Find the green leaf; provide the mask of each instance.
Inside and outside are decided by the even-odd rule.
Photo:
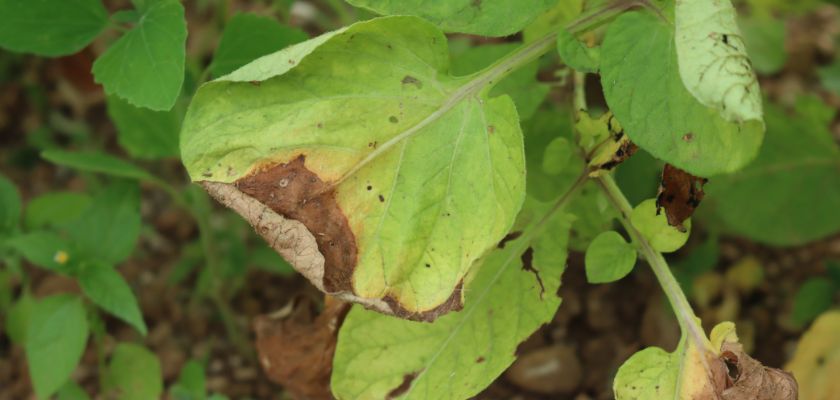
[[[679,73],[672,26],[652,14],[641,12],[631,12],[620,15],[609,27],[601,49],[601,80],[608,105],[632,141],[658,158],[698,176],[708,176],[737,170],[749,163],[759,151],[765,126],[761,120],[750,120],[740,123],[727,121],[716,108],[705,106],[696,100],[683,84]]]
[[[687,232],[681,232],[676,228],[668,224],[667,219],[664,213],[657,211],[656,203],[655,199],[649,199],[644,201],[634,208],[630,217],[633,225],[650,243],[653,248],[657,251],[665,253],[674,252],[683,246],[688,239],[691,228],[691,219],[687,219],[683,224]]]
[[[46,56],[58,56],[72,54],[87,46],[105,27],[108,21],[108,13],[100,0],[64,0],[60,1],[44,0],[0,0],[0,47],[13,51],[30,53]]]
[[[76,296],[64,294],[52,296],[39,301],[32,307],[25,346],[30,376],[36,393],[39,398],[47,398],[64,385],[79,362],[86,345],[88,333],[88,325],[82,300]]]
[[[179,156],[178,137],[180,128],[181,116],[176,108],[169,111],[157,111],[136,107],[117,97],[111,95],[107,100],[107,108],[109,116],[117,128],[118,140],[121,145],[132,157],[152,159],[168,157],[175,157]]]
[[[127,258],[133,250],[139,235],[140,227],[140,193],[138,185],[134,182],[128,181],[115,181],[96,196],[87,211],[81,215],[79,219],[68,225],[68,231],[73,239],[77,249],[82,257],[91,261],[99,261],[109,264],[118,264]]]
[[[597,72],[600,64],[600,49],[596,47],[592,48],[588,46],[566,30],[562,29],[558,32],[557,47],[561,60],[568,66],[579,71],[593,73]]]
[[[170,388],[170,394],[174,400],[203,400],[207,397],[205,388],[206,382],[204,367],[201,363],[195,360],[189,360],[183,367],[176,383]]]
[[[57,393],[57,400],[90,400],[90,397],[86,391],[76,383],[71,380],[66,382]]]
[[[190,106],[181,136],[182,159],[193,181],[202,181],[219,199],[242,213],[282,253],[318,287],[387,312],[418,319],[430,318],[460,305],[463,294],[457,289],[473,262],[505,236],[523,200],[525,179],[522,138],[514,105],[508,96],[489,98],[483,92],[492,76],[485,72],[459,79],[448,75],[448,53],[445,36],[429,23],[414,17],[389,17],[358,23],[342,31],[333,32],[264,57],[219,80],[203,85]],[[303,220],[309,242],[276,241],[278,224],[259,226],[267,221],[252,212],[262,206],[251,189],[274,191],[280,200],[289,196],[282,185],[258,183],[271,174],[298,168],[310,177],[294,180],[298,173],[287,175],[286,186],[333,184],[337,196],[320,199],[337,214]],[[335,258],[356,252],[352,262],[302,265],[309,259],[297,256],[301,250],[311,255],[313,240],[321,240],[320,249],[338,246]],[[333,237],[326,237],[318,224],[334,220]],[[264,210],[269,218],[280,217],[275,210]],[[266,194],[261,200],[282,208]]]
[[[19,193],[14,183],[4,176],[0,174],[0,233],[10,232],[17,227],[20,218],[21,208],[21,201]]]
[[[631,272],[636,262],[637,254],[635,248],[629,243],[618,233],[614,231],[608,231],[600,234],[592,241],[586,251],[585,258],[585,269],[588,283],[607,283],[619,280]]]
[[[817,72],[820,78],[821,83],[825,89],[829,90],[838,95],[840,95],[840,59],[836,59],[831,65],[817,69]]]
[[[139,345],[128,343],[119,343],[115,349],[104,375],[104,390],[112,396],[116,395],[120,400],[143,400],[160,398],[163,393],[163,385],[161,365],[155,354]]]
[[[768,105],[766,117],[768,122],[767,139],[757,160],[741,172],[711,180],[706,188],[707,198],[728,230],[760,242],[776,245],[799,245],[828,236],[840,230],[840,214],[837,210],[840,198],[840,147],[835,143],[829,130],[826,116],[830,118],[834,111],[815,96],[799,99],[795,114],[790,115],[776,105]]]
[[[785,21],[766,15],[739,18],[739,24],[743,31],[743,39],[755,70],[762,74],[774,74],[782,69],[787,60],[787,54],[785,50],[785,44],[786,30]]]
[[[133,326],[139,332],[145,336],[148,331],[135,297],[131,289],[122,276],[112,266],[101,263],[83,263],[76,277],[83,292],[94,303],[103,309]]]
[[[367,9],[382,15],[411,15],[418,16],[433,23],[446,32],[456,32],[467,33],[485,36],[505,36],[513,34],[521,30],[530,23],[538,16],[556,4],[558,0],[495,0],[491,1],[459,0],[440,1],[436,0],[348,0],[349,4]]]
[[[5,317],[5,331],[12,343],[19,345],[23,345],[27,336],[27,331],[33,308],[35,303],[28,291],[25,291],[12,306],[8,309],[8,313]]]
[[[488,385],[514,361],[516,347],[543,324],[551,320],[560,302],[556,293],[565,264],[570,217],[562,212],[550,213],[551,205],[529,200],[523,210],[516,229],[522,228],[519,238],[504,242],[503,247],[490,252],[464,291],[467,297],[464,310],[443,316],[431,324],[400,320],[354,306],[346,318],[340,332],[333,365],[332,390],[338,399],[386,398],[400,388],[400,399],[462,399],[472,397]]]
[[[27,261],[33,264],[53,271],[65,273],[68,272],[68,262],[72,259],[76,258],[75,250],[68,241],[54,232],[46,231],[36,231],[14,237],[7,241],[6,244],[22,254]]]
[[[184,78],[185,46],[187,32],[183,5],[177,0],[148,0],[139,2],[137,9],[142,15],[136,25],[108,48],[94,63],[92,71],[96,82],[103,85],[108,95],[116,95],[136,106],[162,111],[171,109],[179,96]]]
[[[679,73],[686,88],[703,105],[714,108],[728,121],[738,123],[751,120],[762,121],[762,101],[758,82],[747,54],[744,41],[736,22],[736,12],[730,0],[696,0],[675,3],[675,43],[679,68]]]
[[[27,205],[24,215],[24,226],[29,230],[51,226],[59,226],[76,218],[90,205],[91,200],[90,196],[84,193],[72,192],[50,192],[32,199]]]
[[[308,39],[307,34],[297,29],[280,24],[274,19],[246,13],[237,13],[227,23],[209,69],[214,77],[223,76],[260,57],[277,51],[291,45]]]
[[[540,110],[530,119],[523,123],[527,172],[527,181],[526,188],[529,195],[540,201],[549,201],[558,196],[571,186],[580,171],[584,168],[585,163],[573,153],[563,165],[558,164],[562,155],[555,152],[549,153],[548,148],[553,146],[555,150],[563,144],[553,143],[560,138],[564,139],[569,143],[573,143],[572,134],[571,117],[565,110],[553,109]]]
[[[793,323],[799,327],[803,327],[809,323],[832,306],[835,293],[838,289],[831,281],[825,278],[818,277],[806,280],[799,288],[794,298],[791,318]]]
[[[55,164],[64,166],[84,171],[101,173],[116,177],[152,181],[156,179],[148,173],[148,172],[137,166],[131,163],[110,155],[98,152],[71,152],[60,150],[47,150],[42,153],[43,158]]]
[[[534,114],[549,92],[549,86],[537,81],[537,71],[538,65],[536,60],[515,71],[495,85],[490,92],[490,98],[506,94],[510,96],[516,105],[517,112],[522,120],[527,119]],[[479,71],[491,65],[496,61],[519,47],[518,43],[509,43],[507,44],[496,44],[471,47],[457,55],[453,54],[451,70],[454,75],[468,75]]]

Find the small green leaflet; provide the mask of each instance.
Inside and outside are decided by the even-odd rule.
[[[567,65],[572,68],[579,71],[593,73],[598,71],[600,60],[600,48],[591,48],[570,33],[566,29],[561,29],[558,34],[557,47],[561,60]]]
[[[446,32],[456,32],[467,33],[485,36],[505,36],[513,34],[521,30],[536,18],[556,4],[559,0],[493,0],[489,1],[463,0],[347,0],[351,5],[368,9],[383,15],[412,15],[421,17],[433,23]]]
[[[135,106],[149,108],[153,110],[163,111],[171,109],[179,95],[184,78],[185,46],[187,32],[183,5],[177,0],[146,0],[138,3],[138,10],[141,15],[136,25],[108,48],[94,63],[93,72],[96,82],[103,84],[106,94],[119,96]]]
[[[677,1],[675,9],[675,42],[680,75],[685,86],[699,102],[706,106],[714,108],[728,121],[738,123],[750,120],[762,121],[762,100],[757,78],[748,57],[744,41],[736,22],[736,11],[729,0],[694,0],[690,1]]]
[[[688,239],[691,229],[691,219],[687,219],[684,223],[687,232],[681,232],[676,228],[669,225],[664,212],[657,211],[656,203],[656,199],[647,199],[635,207],[632,212],[630,218],[634,227],[638,230],[641,235],[647,239],[654,250],[665,253],[674,252],[683,246]]]
[[[675,48],[673,26],[651,13],[635,11],[622,14],[609,26],[601,48],[601,80],[608,105],[632,141],[655,157],[697,176],[707,177],[740,169],[750,162],[758,153],[764,133],[764,123],[759,119],[745,119],[740,122],[731,122],[716,108],[703,105],[686,88],[680,76]]]
[[[123,277],[115,270],[113,266],[98,262],[87,262],[80,265],[80,270],[76,277],[79,284],[85,295],[101,308],[130,324],[143,335],[148,332],[136,299],[131,289]]]
[[[214,77],[223,76],[260,57],[280,50],[290,45],[307,40],[308,36],[300,30],[282,25],[273,19],[253,14],[237,13],[227,23],[209,68]]]
[[[459,288],[471,265],[507,233],[524,198],[524,164],[523,141],[514,104],[508,96],[488,97],[486,92],[496,70],[487,70],[464,77],[451,77],[446,37],[436,27],[417,17],[381,17],[332,32],[263,57],[199,89],[185,118],[181,138],[182,159],[193,181],[218,183],[207,187],[230,189],[235,181],[263,176],[262,172],[272,168],[284,168],[295,162],[335,189],[335,202],[352,234],[339,237],[332,244],[350,243],[357,248],[356,265],[342,263],[350,270],[333,280],[326,279],[338,269],[324,263],[302,265],[302,257],[291,263],[318,287],[333,286],[327,291],[372,305],[385,312],[409,314],[416,319],[429,319],[459,306],[463,297]],[[292,261],[300,252],[285,255]],[[300,249],[312,253],[312,245]],[[249,222],[263,221],[256,215]]]
[[[70,242],[54,232],[37,230],[14,237],[8,240],[5,244],[17,251],[29,262],[40,267],[57,272],[65,273],[69,272],[67,262],[75,258],[75,250],[71,247]]]
[[[88,333],[88,325],[84,307],[80,298],[72,295],[62,294],[40,300],[32,307],[25,345],[29,371],[37,397],[44,399],[48,398],[64,385],[78,364],[86,345]]]
[[[144,400],[161,398],[163,391],[163,383],[161,365],[156,355],[140,345],[128,343],[120,343],[115,349],[103,378],[104,390],[112,396],[116,396],[122,400]]]
[[[402,320],[366,310],[357,305],[348,314],[340,332],[333,364],[332,389],[338,399],[396,398],[405,399],[462,399],[472,397],[488,385],[514,361],[516,347],[543,324],[550,321],[560,303],[560,298],[556,294],[566,262],[566,247],[571,217],[547,204],[528,199],[515,228],[522,236],[505,242],[488,254],[466,288],[465,309],[443,316],[431,324]]]
[[[76,220],[68,224],[68,231],[80,256],[84,259],[114,264],[124,261],[133,251],[140,232],[140,190],[136,182],[130,181],[114,181],[94,198],[89,208]]]
[[[75,53],[89,44],[108,24],[108,13],[100,0],[0,0],[0,47],[19,52],[31,53],[44,56],[60,56]]]
[[[182,113],[178,111],[178,107],[168,111],[154,111],[147,108],[136,107],[126,101],[111,95],[107,100],[107,112],[117,129],[117,137],[120,144],[132,157],[139,158],[154,159],[168,157],[175,157],[179,155],[178,138]]]
[[[622,237],[618,232],[612,231],[601,232],[590,244],[585,253],[585,265],[587,281],[591,283],[607,283],[619,280],[631,272],[636,262],[637,255],[635,248]]]

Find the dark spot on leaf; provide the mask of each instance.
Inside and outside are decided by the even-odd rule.
[[[394,123],[398,123],[398,118],[395,116],[390,116],[389,118],[389,122]]]
[[[253,80],[248,82],[251,83],[249,84],[256,86],[260,86],[261,82],[259,81]]]
[[[428,268],[432,267],[431,266],[429,263],[425,263],[425,267]]]
[[[520,237],[523,233],[522,231],[514,231],[509,233],[498,243],[497,247],[501,249],[503,249],[507,243],[508,242],[516,239]]]
[[[241,178],[234,183],[237,189],[261,202],[275,212],[285,217],[302,223],[314,236],[320,253],[324,256],[324,274],[323,279],[324,289],[329,292],[347,291],[352,292],[351,278],[357,261],[357,247],[355,237],[343,212],[335,199],[335,192],[313,172],[305,168],[305,157],[301,155],[287,163],[268,165],[249,176]],[[277,238],[264,238],[271,244]]]
[[[538,283],[540,287],[540,298],[542,299],[545,292],[545,288],[542,280],[537,269],[533,265],[533,248],[529,247],[521,256],[522,265],[522,269],[525,271],[532,272],[535,276]]]
[[[213,174],[209,171],[205,171],[207,172],[203,172],[202,175],[204,177],[208,177],[208,178],[213,176]]]
[[[495,131],[495,126],[493,125],[489,125],[488,124],[487,129],[488,134],[493,134]]]
[[[480,356],[476,359],[476,363],[483,363],[485,360],[486,359],[482,356]]]
[[[682,140],[686,142],[691,142],[693,139],[694,138],[694,134],[691,132],[689,132],[684,135],[683,134]]]
[[[403,375],[403,380],[400,385],[393,389],[387,394],[386,399],[389,400],[393,399],[407,392],[410,387],[414,379],[418,376],[420,371],[418,371]]]
[[[288,63],[291,65],[294,65],[295,64],[295,60],[291,59],[288,59]]]
[[[385,200],[384,196],[380,194],[378,197],[378,198],[380,202],[384,202]]]
[[[322,122],[318,122],[316,126],[320,129],[323,128],[323,124]]]
[[[405,85],[411,84],[415,85],[418,89],[422,89],[423,85],[421,81],[413,76],[407,75],[400,82]]]
[[[472,0],[471,5],[471,6],[480,10],[481,9],[482,1],[483,0]]]
[[[638,148],[635,144],[628,140],[627,140],[621,144],[621,145],[610,160],[596,167],[596,169],[610,170],[614,168],[618,165],[630,158],[638,149]]]
[[[663,170],[659,190],[656,201],[657,209],[657,216],[663,208],[669,224],[684,232],[686,231],[683,222],[693,215],[694,211],[698,207],[704,196],[703,185],[709,180],[694,176],[667,163]]]
[[[365,188],[369,191],[372,190],[372,186],[370,185],[369,185]]]
[[[821,367],[825,365],[826,360],[824,356],[819,356],[816,361],[817,365]]]

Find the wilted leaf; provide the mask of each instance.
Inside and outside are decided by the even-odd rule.
[[[64,0],[60,1],[44,0],[0,0],[0,47],[14,51],[32,53],[45,56],[57,56],[75,53],[87,45],[106,27],[108,20],[108,13],[100,0]]]
[[[657,215],[663,210],[669,224],[684,232],[687,230],[682,223],[692,216],[704,197],[703,185],[709,180],[694,176],[667,163],[663,169],[660,185],[656,199]]]
[[[272,19],[253,14],[239,13],[228,19],[209,69],[214,77],[223,76],[260,57],[282,49],[290,45],[307,40],[308,36],[300,30],[283,25]]]
[[[714,108],[727,120],[738,124],[748,121],[762,121],[762,100],[757,78],[747,55],[746,46],[736,22],[736,11],[729,0],[696,0],[675,2],[675,42],[680,75],[685,86],[697,100],[705,106]]]
[[[281,385],[296,398],[317,399],[332,399],[329,382],[336,345],[336,337],[349,308],[349,304],[328,298],[324,309],[318,316],[314,315],[314,305],[304,301],[293,304],[280,315],[276,313],[258,317],[255,322],[256,346],[262,367],[269,379]]]
[[[163,111],[171,109],[180,93],[184,78],[185,46],[187,32],[183,5],[177,0],[147,0],[140,2],[135,2],[141,15],[135,26],[114,43],[94,62],[92,71],[96,82],[101,83],[107,94],[119,96],[135,106],[149,108],[153,110]]]
[[[630,243],[626,242],[620,234],[614,231],[608,231],[600,234],[592,241],[587,249],[585,256],[585,264],[587,281],[591,283],[606,283],[615,281],[622,278],[631,272],[635,264],[637,256],[636,250]]]
[[[758,152],[764,132],[764,123],[759,119],[745,119],[741,122],[731,122],[714,106],[707,106],[698,101],[686,88],[680,75],[674,41],[673,25],[650,13],[642,12],[629,12],[620,16],[609,26],[601,48],[601,80],[608,105],[632,141],[655,157],[697,176],[710,176],[740,169],[752,160]],[[698,90],[706,90],[704,85],[697,84]],[[686,59],[679,64],[690,64],[690,60]],[[753,117],[754,112],[744,114]]]
[[[514,361],[516,347],[541,325],[551,320],[560,302],[556,294],[566,262],[566,248],[571,217],[563,211],[552,210],[552,205],[529,200],[520,215],[514,232],[485,258],[472,279],[467,281],[463,290],[466,296],[464,309],[441,317],[432,324],[401,320],[365,310],[357,305],[350,311],[340,332],[332,379],[333,393],[340,399],[378,398],[425,399],[463,399],[474,395],[489,384]]]
[[[714,203],[715,211],[729,230],[757,241],[777,245],[800,245],[840,231],[840,213],[836,207],[840,202],[840,149],[827,129],[828,121],[825,116],[831,117],[835,112],[816,98],[800,98],[794,115],[790,115],[778,106],[768,104],[766,116],[768,124],[767,139],[757,160],[742,171],[714,179],[706,186],[707,198]]]
[[[447,75],[448,55],[445,36],[430,24],[414,17],[387,17],[359,23],[261,58],[223,78],[201,86],[185,120],[181,144],[183,160],[193,181],[201,181],[214,197],[243,215],[270,244],[318,287],[334,296],[406,318],[429,320],[461,306],[463,295],[459,289],[471,264],[507,232],[524,196],[524,167],[522,139],[513,102],[506,95],[489,99],[479,93],[488,84],[484,73],[459,79]]]
[[[362,7],[383,15],[415,15],[430,21],[446,32],[457,32],[468,33],[486,36],[505,36],[513,34],[521,30],[538,16],[556,4],[558,0],[450,0],[446,1],[428,0],[347,0],[351,4],[358,7]]]
[[[785,369],[790,370],[800,383],[801,399],[806,400],[840,400],[840,382],[837,378],[840,374],[840,311],[832,311],[822,314],[800,340],[795,353]]]
[[[37,301],[31,311],[25,347],[29,371],[35,391],[39,398],[48,398],[64,385],[78,364],[86,345],[88,333],[88,326],[83,303],[78,297],[71,295],[57,295]]]

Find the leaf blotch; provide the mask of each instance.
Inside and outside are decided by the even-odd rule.
[[[545,288],[542,280],[540,276],[539,272],[533,265],[533,253],[534,251],[532,247],[530,247],[521,255],[522,266],[522,270],[533,273],[540,287],[540,298],[542,299],[545,292]]]
[[[426,311],[418,312],[409,311],[396,299],[389,294],[382,299],[389,305],[395,316],[413,321],[432,322],[440,316],[444,315],[452,311],[460,311],[463,307],[462,297],[463,285],[463,281],[460,281],[453,290],[450,296],[443,303],[432,309]]]
[[[694,176],[667,163],[663,170],[659,191],[656,199],[657,213],[658,216],[664,207],[668,224],[675,227],[682,232],[687,231],[682,223],[692,215],[704,197],[704,193],[703,186],[708,180],[704,178]]]
[[[403,380],[400,385],[393,389],[387,394],[386,399],[390,400],[395,398],[407,392],[410,387],[414,379],[418,376],[420,371],[416,371],[403,376]]]
[[[499,249],[503,249],[507,243],[507,242],[512,241],[520,237],[523,233],[522,231],[514,231],[509,233],[501,240],[497,246]]]
[[[390,116],[389,118],[389,122],[394,123],[396,123],[395,124],[399,122],[398,118],[395,116]]]
[[[237,180],[235,184],[238,190],[256,199],[278,214],[300,222],[312,233],[316,240],[319,252],[324,256],[324,289],[330,292],[346,291],[352,292],[352,276],[357,260],[357,248],[355,236],[351,230],[347,219],[335,199],[335,192],[313,172],[305,168],[305,157],[301,155],[289,162],[267,166],[255,173]]]
[[[421,81],[418,79],[410,75],[406,75],[400,82],[404,85],[413,85],[417,87],[418,89],[422,89],[423,85]]]
[[[378,198],[380,202],[384,203],[385,199],[383,195],[379,194],[381,195],[378,195]]]

